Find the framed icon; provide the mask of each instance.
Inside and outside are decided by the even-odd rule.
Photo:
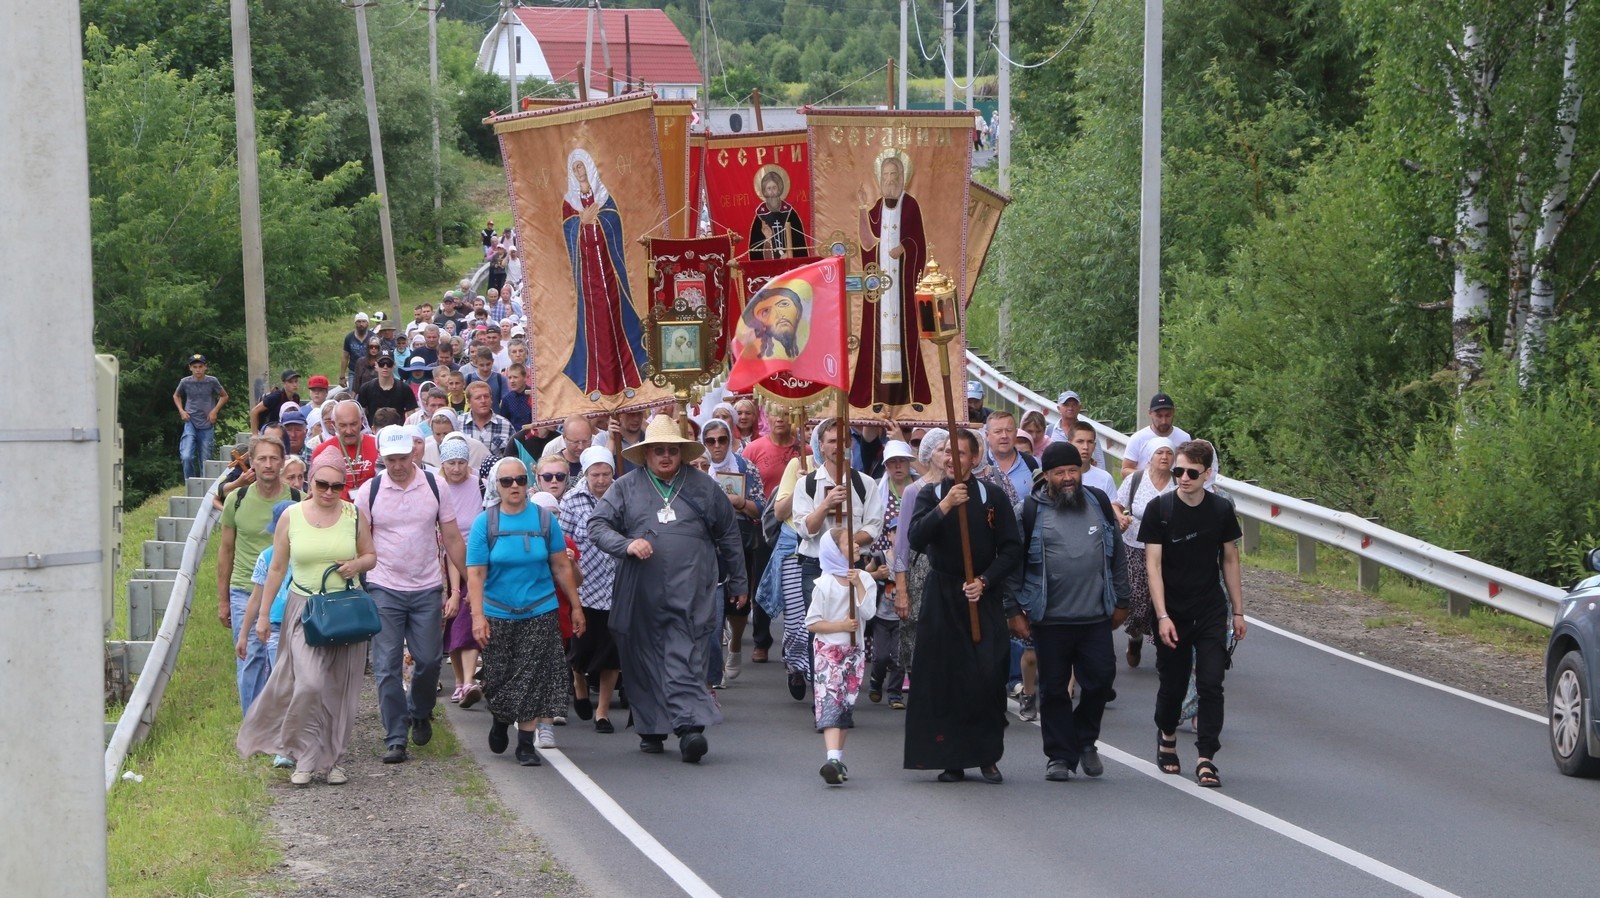
[[[723,490],[730,498],[743,498],[745,494],[746,479],[744,474],[737,473],[717,473],[716,479]]]

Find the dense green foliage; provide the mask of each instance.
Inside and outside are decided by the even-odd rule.
[[[129,503],[177,478],[176,424],[170,397],[190,352],[206,353],[234,400],[227,412],[239,417],[251,404],[245,379],[242,286],[229,4],[223,0],[83,0],[97,346],[121,358],[127,445]],[[266,288],[273,369],[300,362],[304,349],[291,338],[297,325],[384,296],[374,187],[354,21],[350,10],[322,0],[251,3]],[[402,4],[370,8],[375,78],[397,250],[405,276],[428,279],[440,276],[446,249],[436,243],[436,226],[455,244],[474,238],[477,214],[463,193],[469,156],[498,160],[498,148],[483,135],[482,117],[510,101],[507,84],[473,71],[480,31],[459,21],[440,22],[440,88],[435,96],[428,73],[426,16]],[[443,215],[434,216],[431,106],[437,97],[441,114]]]
[[[1586,438],[1595,421],[1595,291],[1591,278],[1600,214],[1579,204],[1558,243],[1534,260],[1540,201],[1556,185],[1562,47],[1577,40],[1576,88],[1589,94],[1600,81],[1600,19],[1583,10],[1564,24],[1559,3],[1394,4],[1377,0],[1298,0],[1279,3],[1197,0],[1167,6],[1163,128],[1162,386],[1178,399],[1180,424],[1219,443],[1229,474],[1384,520],[1399,529],[1536,577],[1558,580],[1600,530],[1600,501]],[[1128,430],[1142,425],[1135,388],[1142,21],[1141,0],[1018,0],[1016,57],[1049,64],[1018,72],[1013,197],[970,317],[977,346],[998,350],[1033,388],[1048,393],[1069,386],[1085,394],[1088,412]],[[1452,279],[1460,272],[1491,286],[1491,317],[1480,328],[1491,355],[1481,380],[1458,396],[1450,317]],[[1526,317],[1527,281],[1540,264],[1556,286],[1556,322],[1548,351],[1518,376],[1516,345]],[[1455,229],[1457,201],[1467,172],[1480,173],[1490,229],[1482,250],[1468,252]],[[1570,196],[1577,198],[1596,167],[1597,127],[1588,116],[1579,120]],[[1459,118],[1453,87],[1467,84],[1481,70],[1481,115]],[[1464,64],[1462,33],[1476,27],[1483,68]],[[999,335],[996,311],[1010,297],[1011,329]]]

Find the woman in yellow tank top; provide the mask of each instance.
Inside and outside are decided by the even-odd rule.
[[[279,654],[266,686],[246,715],[235,745],[244,758],[256,753],[284,755],[296,760],[291,784],[307,786],[315,774],[323,772],[329,785],[341,785],[349,780],[341,764],[354,723],[364,676],[366,646],[313,647],[306,644],[300,618],[308,595],[321,589],[322,576],[329,566],[337,566],[339,577],[353,579],[376,565],[376,556],[369,535],[359,534],[354,506],[342,500],[346,471],[338,456],[327,452],[313,461],[308,477],[310,498],[285,511],[274,538],[274,552],[263,595],[274,595],[287,576],[291,587],[281,626]],[[265,602],[254,625],[271,633]]]

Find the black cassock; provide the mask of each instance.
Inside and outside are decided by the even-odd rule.
[[[1006,688],[1011,650],[1001,595],[1007,577],[1022,563],[1024,549],[1013,509],[1001,488],[968,478],[968,502],[947,517],[936,507],[953,483],[946,478],[938,489],[922,488],[911,519],[910,546],[929,557],[932,568],[924,586],[912,666],[912,689],[907,708],[904,767],[908,769],[968,769],[996,764],[1003,754],[1003,733],[1007,723]],[[967,601],[961,589],[964,577],[958,519],[960,512],[968,517],[974,576],[987,575],[989,586],[977,604],[982,641],[972,642]]]
[[[779,258],[786,251],[788,257],[796,258],[812,256],[800,216],[790,204],[784,202],[776,212],[763,203],[759,205],[753,218],[748,237],[750,258],[758,260]],[[763,229],[764,223],[773,235],[769,241]]]

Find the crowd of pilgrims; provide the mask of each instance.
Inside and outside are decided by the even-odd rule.
[[[338,385],[316,375],[302,399],[294,371],[251,412],[261,428],[220,493],[219,618],[235,632],[243,723],[237,742],[241,755],[270,754],[296,785],[340,783],[365,672],[375,675],[388,764],[431,739],[436,699],[486,709],[488,746],[521,762],[534,767],[572,717],[607,735],[631,726],[644,753],[663,753],[670,735],[683,761],[696,764],[710,751],[705,729],[722,721],[717,694],[752,664],[782,663],[791,697],[812,703],[826,758],[819,775],[831,786],[848,780],[843,749],[859,693],[906,715],[903,766],[957,782],[970,770],[996,784],[1009,712],[1044,726],[1049,780],[1102,773],[1095,745],[1104,704],[1114,699],[1110,630],[1125,630],[1125,663],[1138,667],[1146,644],[1156,645],[1163,686],[1156,713],[1162,770],[1179,773],[1173,735],[1180,721],[1199,732],[1201,785],[1218,785],[1211,757],[1220,725],[1221,670],[1210,671],[1203,642],[1181,628],[1169,640],[1160,602],[1152,603],[1140,522],[1158,496],[1179,489],[1184,457],[1214,475],[1214,456],[1172,425],[1171,398],[1159,395],[1116,484],[1075,392],[1061,394],[1061,423],[984,408],[982,389],[968,390],[966,429],[904,428],[882,420],[819,420],[736,396],[680,418],[675,410],[570,418],[555,428],[531,426],[525,347],[479,326],[456,353],[474,364],[411,365],[429,380],[397,381],[399,358],[354,332]],[[1105,647],[1057,646],[1037,662],[1034,643],[1054,613],[1019,602],[1030,569],[1046,564],[1029,524],[1066,493],[1103,517],[1107,560],[1087,617],[1070,618]],[[308,596],[329,587],[327,577],[363,581],[379,607],[384,630],[369,643],[325,649],[306,645],[299,618]],[[957,483],[955,449],[970,476]],[[411,333],[426,332],[422,306]],[[1226,637],[1243,636],[1242,613]],[[358,367],[370,380],[354,391]]]

